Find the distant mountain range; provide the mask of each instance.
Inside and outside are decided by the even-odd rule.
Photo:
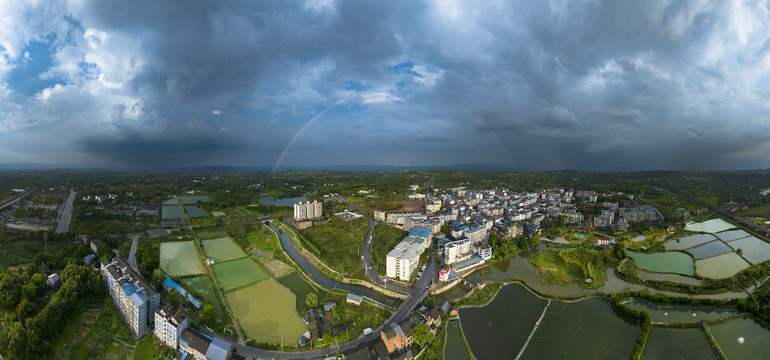
[[[380,165],[348,165],[326,166],[283,166],[279,168],[277,172],[323,170],[346,171],[361,171],[366,172],[381,171],[388,172],[399,171],[430,170],[434,169],[439,170],[471,171],[476,172],[493,172],[516,171],[511,165],[487,164],[456,164],[454,165],[434,165],[412,166],[406,165],[402,166]],[[162,169],[135,169],[139,170],[170,171],[175,172],[221,172],[225,173],[248,172],[268,172],[272,171],[272,167],[258,166],[200,166],[196,167],[186,167]],[[54,169],[73,169],[130,170],[132,169],[111,168],[91,168],[83,166],[79,166],[56,164],[18,163],[0,163],[0,169],[17,170]]]

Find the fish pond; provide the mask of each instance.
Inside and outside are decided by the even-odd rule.
[[[460,309],[460,315],[463,329],[473,354],[478,359],[512,358],[520,352],[530,334],[535,327],[541,315],[544,315],[522,355],[523,359],[563,359],[566,353],[567,358],[583,358],[628,359],[640,330],[634,323],[628,322],[617,316],[610,306],[595,298],[586,299],[574,302],[547,301],[534,295],[521,284],[510,284],[503,287],[493,301],[484,307]]]
[[[698,234],[695,235],[684,237],[667,242],[665,246],[667,250],[683,250],[695,246],[713,241],[717,239],[714,235],[708,234]]]
[[[697,323],[703,320],[709,320],[723,318],[735,315],[737,312],[724,310],[690,309],[666,306],[657,306],[639,302],[631,301],[624,304],[627,307],[635,311],[639,311],[646,312],[654,322],[671,323]]]
[[[741,318],[721,324],[709,326],[710,332],[728,359],[767,359],[770,352],[770,332],[750,318]]]
[[[694,266],[692,257],[685,253],[676,251],[655,253],[651,254],[637,253],[629,251],[628,256],[634,259],[637,267],[649,271],[667,273],[677,273],[685,275],[694,275]]]
[[[651,331],[643,354],[642,359],[648,360],[667,359],[700,360],[707,359],[717,359],[716,355],[713,351],[703,331],[699,328],[693,328],[679,329],[654,327]]]
[[[732,251],[732,248],[720,240],[716,240],[711,242],[688,249],[687,251],[691,253],[697,259],[703,259],[727,253]]]
[[[443,359],[448,360],[467,360],[472,359],[470,355],[463,339],[460,325],[458,320],[450,320],[447,325],[447,332]]]
[[[696,266],[698,274],[702,276],[714,279],[720,279],[729,277],[750,266],[746,261],[734,252],[730,252],[725,254],[697,261]]]
[[[271,206],[292,206],[297,203],[302,202],[306,202],[309,200],[303,196],[298,197],[286,198],[274,199],[264,194],[260,196],[259,201],[262,205]]]
[[[747,237],[741,239],[735,240],[728,243],[733,249],[741,249],[742,256],[753,264],[761,263],[770,259],[770,244],[755,237]]]
[[[686,231],[687,230],[698,232],[715,233],[720,232],[726,230],[736,228],[733,224],[727,222],[720,218],[709,220],[704,222],[691,224],[686,227]]]
[[[731,231],[727,231],[716,234],[716,236],[723,240],[727,242],[747,237],[751,236],[750,235],[750,234],[742,230],[733,230]]]
[[[687,276],[677,274],[667,273],[662,273],[648,272],[642,270],[636,275],[640,278],[647,280],[670,281],[684,284],[702,286],[702,280],[695,278]]]

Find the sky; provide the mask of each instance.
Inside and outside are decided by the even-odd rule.
[[[465,1],[451,0],[407,1],[319,0],[293,1],[0,0],[0,163],[40,163],[82,167],[171,168],[218,165],[284,168],[304,166],[500,164],[524,171],[571,169],[613,171],[660,169],[694,170],[770,168],[770,7],[767,1]]]

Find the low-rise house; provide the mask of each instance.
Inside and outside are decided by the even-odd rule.
[[[179,352],[176,359],[183,360],[231,360],[233,353],[233,348],[230,343],[220,338],[213,338],[199,332],[191,328],[189,328],[182,332],[179,341]]]
[[[356,305],[360,305],[363,300],[363,298],[362,296],[351,293],[348,293],[346,297],[346,301],[349,303]]]
[[[382,340],[386,347],[389,354],[397,352],[402,353],[410,349],[413,343],[412,330],[416,325],[423,322],[422,318],[419,314],[413,313],[406,319],[394,324],[384,327],[381,333]]]
[[[333,309],[336,305],[336,303],[332,302],[327,302],[323,304],[324,311],[329,311]]]
[[[50,287],[55,287],[59,285],[60,285],[60,278],[58,274],[55,273],[48,276],[46,282]]]

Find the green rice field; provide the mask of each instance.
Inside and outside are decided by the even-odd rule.
[[[201,276],[199,277],[190,277],[182,279],[179,281],[182,286],[187,289],[193,290],[204,300],[212,304],[215,310],[218,323],[225,321],[226,314],[216,294],[212,284],[209,278],[205,276]]]
[[[233,242],[228,236],[214,239],[202,241],[203,249],[207,257],[212,257],[217,261],[223,261],[245,257],[246,256],[238,245]]]
[[[164,242],[160,244],[160,265],[170,276],[183,276],[200,274],[204,272],[204,268],[200,262],[195,246],[192,241],[186,241],[182,242]]]
[[[242,329],[248,337],[258,342],[264,342],[276,344],[296,344],[298,340],[306,331],[306,327],[295,311],[293,304],[295,300],[293,294],[271,278],[256,284],[226,294],[227,300]]]
[[[248,257],[243,259],[230,261],[213,265],[212,268],[222,290],[226,292],[247,285],[263,280],[270,277]]]

